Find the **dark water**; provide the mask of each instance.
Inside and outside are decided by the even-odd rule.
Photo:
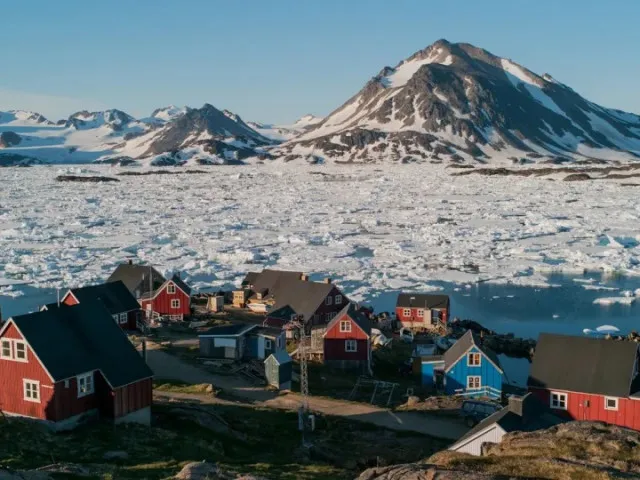
[[[578,276],[552,275],[548,277],[549,283],[557,286],[546,288],[485,283],[473,284],[468,287],[440,282],[431,283],[444,287],[444,291],[435,293],[447,293],[451,299],[451,317],[476,320],[487,327],[501,333],[513,333],[517,336],[535,338],[542,332],[582,335],[585,328],[594,329],[602,325],[614,325],[624,333],[640,329],[640,298],[631,305],[614,304],[610,305],[601,305],[592,303],[598,298],[623,296],[622,291],[633,291],[640,288],[640,277],[605,277],[597,272]],[[398,291],[374,293],[369,300],[377,311],[393,311]],[[587,285],[607,287],[619,289],[615,291],[585,289]]]

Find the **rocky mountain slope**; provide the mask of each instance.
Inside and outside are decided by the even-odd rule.
[[[546,74],[541,76],[508,59],[498,57],[473,45],[440,40],[392,67],[385,67],[365,85],[363,89],[303,135],[293,139],[278,149],[276,153],[289,159],[306,158],[347,162],[368,162],[380,160],[450,162],[487,162],[501,160],[524,163],[536,160],[567,161],[574,159],[636,160],[640,158],[640,116],[602,107],[585,99],[570,88]]]
[[[241,163],[248,158],[269,158],[264,148],[274,141],[257,132],[232,112],[220,110],[206,103],[201,109],[171,106],[155,110],[150,117],[139,120],[120,110],[108,110],[101,112],[75,112],[70,118],[53,123],[37,113],[18,111],[0,112],[0,165],[32,164],[37,163],[84,163],[93,162],[119,164],[181,165],[186,163],[209,164]]]
[[[545,430],[527,433],[516,432],[505,435],[501,444],[490,446],[486,456],[478,457],[445,450],[434,455],[422,463],[390,466],[368,469],[359,476],[357,480],[422,480],[426,479],[455,480],[555,479],[560,480],[578,479],[585,480],[602,480],[620,478],[640,478],[640,433],[619,427],[589,422],[571,422]]]

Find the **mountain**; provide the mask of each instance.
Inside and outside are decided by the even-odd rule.
[[[162,125],[175,119],[185,114],[189,109],[188,107],[179,107],[172,105],[165,107],[159,108],[153,111],[150,117],[143,118],[141,121],[152,124]]]
[[[249,126],[264,136],[272,140],[280,142],[290,140],[307,131],[314,125],[322,121],[323,118],[308,114],[299,119],[291,125],[281,125],[267,124],[256,122],[247,122]]]
[[[254,130],[237,115],[227,110],[221,111],[206,103],[201,109],[170,106],[155,110],[150,117],[139,120],[120,110],[113,109],[99,112],[80,111],[73,114],[68,119],[53,123],[37,113],[20,111],[0,112],[0,166],[42,163],[88,163],[178,165],[187,163],[208,164],[240,163],[249,158],[270,158],[264,148],[274,142]]]
[[[521,163],[540,161],[558,162],[593,158],[609,160],[636,160],[640,158],[640,116],[602,107],[585,99],[569,87],[557,81],[547,74],[540,76],[509,59],[501,58],[473,45],[440,40],[393,67],[385,67],[356,94],[322,121],[314,125],[302,135],[292,139],[272,152],[289,160],[299,158],[348,162],[368,162],[384,160],[408,162],[418,161],[493,162],[502,160]]]

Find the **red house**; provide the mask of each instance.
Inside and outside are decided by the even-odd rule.
[[[154,291],[143,294],[140,299],[140,303],[144,311],[153,313],[171,320],[183,320],[191,315],[191,289],[182,281],[178,275],[174,275],[171,279],[167,281]]]
[[[414,329],[423,329],[432,330],[437,328],[441,325],[446,325],[450,315],[450,302],[448,295],[417,294],[402,293],[398,295],[395,312],[397,320],[401,323],[403,327]]]
[[[152,372],[101,302],[94,301],[56,308],[10,318],[0,327],[0,408],[5,415],[26,417],[45,422],[56,430],[70,429],[88,419],[98,417],[112,419],[115,423],[130,422],[149,424],[152,399]]]
[[[542,333],[538,340],[528,380],[529,391],[550,407],[553,412],[567,419],[586,421],[600,421],[625,427],[640,430],[640,376],[638,376],[638,344],[627,340],[619,341],[607,339],[548,334]]]
[[[114,282],[78,288],[72,289],[67,291],[62,298],[60,303],[67,306],[71,306],[81,303],[97,301],[101,302],[105,308],[111,315],[114,321],[122,328],[126,330],[133,330],[137,328],[137,324],[142,318],[142,311],[139,303],[126,287],[122,281],[116,281]],[[44,305],[43,310],[47,310],[52,308],[56,308],[58,304],[55,303]]]
[[[191,315],[191,289],[177,274],[167,281],[157,270],[150,266],[136,265],[130,262],[119,265],[107,281],[108,283],[122,281],[137,300],[146,314],[147,318],[159,316],[173,320],[183,320]]]
[[[340,311],[327,326],[323,338],[324,342],[324,364],[344,369],[354,369],[367,373],[371,373],[371,325],[368,319],[357,308],[354,304],[349,304]]]

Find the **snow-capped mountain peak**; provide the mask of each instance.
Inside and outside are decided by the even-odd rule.
[[[159,108],[153,111],[150,117],[147,117],[141,120],[147,123],[162,124],[172,121],[177,118],[183,115],[188,111],[188,107],[184,106],[180,107],[174,105],[170,105],[165,107]]]
[[[497,160],[506,162],[567,161],[575,159],[634,160],[640,158],[640,117],[599,106],[584,99],[568,87],[548,76],[540,76],[512,60],[496,56],[485,50],[469,44],[440,40],[391,67],[385,67],[356,94],[322,121],[277,149],[273,153],[291,158],[306,158],[312,154],[325,160],[368,162],[375,161],[484,162]]]

